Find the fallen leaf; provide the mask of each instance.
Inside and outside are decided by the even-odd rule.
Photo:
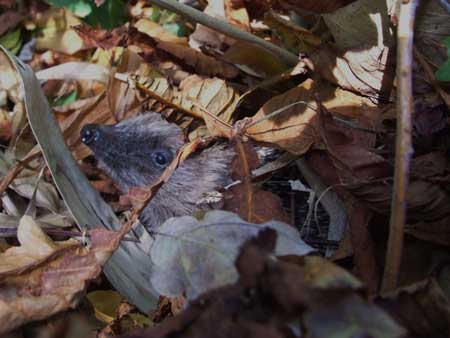
[[[333,12],[355,1],[355,0],[305,0],[281,0],[281,4],[286,8],[296,11],[300,14],[305,13],[302,11],[308,11],[318,13],[328,13]]]
[[[386,311],[400,324],[408,330],[410,336],[415,337],[447,337],[450,332],[450,325],[448,320],[450,313],[450,305],[447,298],[434,279],[428,279],[406,287],[401,288],[392,293],[379,297],[375,302]]]
[[[322,15],[335,41],[334,47],[323,48],[312,54],[311,58],[317,70],[328,80],[346,89],[351,90],[376,99],[389,98],[392,89],[393,77],[393,62],[391,49],[394,44],[394,37],[389,25],[389,20],[387,6],[385,1],[360,0],[338,10],[332,14]]]
[[[37,39],[35,48],[39,50],[50,50],[72,55],[79,51],[87,48],[87,46],[72,27],[80,25],[81,21],[67,10],[65,9],[60,9],[52,8],[41,15],[37,17],[35,21],[38,27],[41,28],[42,34]]]
[[[290,219],[288,215],[282,207],[281,199],[276,195],[271,192],[260,189],[254,186],[251,181],[252,175],[252,170],[256,169],[259,165],[259,159],[255,150],[251,144],[247,143],[243,143],[236,137],[233,141],[235,151],[237,155],[232,162],[230,175],[235,182],[240,182],[239,184],[235,184],[225,191],[225,202],[224,209],[235,213],[248,222],[253,223],[264,223],[272,220],[276,220],[289,223]]]
[[[230,126],[234,120],[233,116],[239,96],[236,90],[227,84],[224,80],[216,78],[204,79],[196,75],[192,75],[181,82],[179,87],[181,92],[179,96],[181,102],[178,104],[183,108],[192,112],[202,117],[205,122],[209,132],[213,136],[229,137],[231,132]]]
[[[264,22],[278,35],[280,39],[287,48],[296,54],[303,53],[307,53],[309,54],[320,46],[321,42],[320,38],[309,31],[294,23],[284,18],[273,11],[268,11],[264,17]]]
[[[118,233],[105,230],[93,230],[88,233],[91,244],[87,247],[81,247],[77,241],[71,240],[64,242],[53,242],[46,237],[39,228],[30,223],[32,219],[26,218],[22,221],[35,229],[30,233],[24,234],[26,238],[20,247],[12,247],[1,254],[0,273],[0,332],[4,333],[30,321],[41,320],[51,316],[61,311],[75,307],[81,299],[81,296],[90,280],[95,279],[101,272],[104,265],[119,244],[120,238]],[[48,248],[44,252],[41,246]]]
[[[150,251],[151,260],[156,264],[151,280],[152,284],[161,294],[172,297],[181,294],[184,290],[188,299],[193,299],[203,292],[236,281],[237,274],[233,263],[238,254],[240,246],[248,239],[258,233],[260,229],[267,227],[274,229],[279,235],[275,252],[278,256],[290,254],[304,255],[314,250],[303,242],[295,228],[277,221],[273,221],[262,224],[252,224],[244,221],[236,215],[229,212],[216,210],[207,212],[200,220],[190,216],[177,217],[169,219],[159,228]]]
[[[139,31],[159,40],[174,43],[185,46],[188,46],[187,39],[182,37],[178,37],[157,23],[145,18],[144,18],[137,21],[134,25]]]
[[[98,81],[106,84],[108,80],[109,71],[106,67],[86,62],[69,62],[52,67],[36,72],[36,77],[40,80],[48,80],[52,79],[65,80],[71,79],[78,80],[89,80]]]
[[[256,141],[268,142],[295,154],[303,154],[315,143],[319,141],[319,135],[316,129],[316,104],[314,96],[317,92],[323,104],[333,115],[353,117],[374,119],[382,111],[367,99],[356,95],[350,92],[336,88],[324,82],[308,79],[298,86],[280,95],[274,97],[264,104],[252,118],[252,122],[247,130],[247,134]]]
[[[418,8],[417,13],[417,17],[415,21],[415,45],[426,58],[428,60],[430,60],[433,65],[440,65],[447,60],[447,56],[446,49],[442,42],[442,40],[450,35],[450,28],[448,24],[450,17],[450,13],[446,10],[439,0],[432,0],[423,3]]]
[[[113,322],[116,317],[116,311],[122,300],[122,296],[118,292],[110,290],[97,290],[99,291],[94,291],[87,294],[86,297],[94,308],[96,318],[101,321],[109,324],[109,323]]]
[[[113,48],[117,46],[124,46],[128,37],[126,33],[128,32],[127,26],[123,26],[112,30],[98,29],[91,28],[90,26],[84,25],[79,23],[79,24],[73,26],[73,28],[86,45],[90,47],[97,47],[102,48],[107,50]]]
[[[415,224],[407,224],[405,227],[405,232],[410,235],[422,240],[431,242],[440,245],[450,246],[450,226],[449,228],[450,215],[445,217],[441,218],[434,221],[414,223]]]
[[[265,228],[243,245],[235,263],[236,269],[239,273],[239,279],[234,283],[206,292],[197,299],[189,302],[185,310],[175,317],[164,320],[161,324],[143,331],[130,333],[125,337],[155,338],[202,337],[269,338],[295,337],[306,332],[313,337],[350,337],[399,338],[404,336],[406,332],[384,310],[361,297],[361,283],[343,269],[319,257],[302,257],[292,256],[273,259],[273,253],[278,240],[276,230]],[[209,263],[208,258],[204,262]]]
[[[244,66],[247,67],[261,77],[272,76],[287,70],[288,66],[278,57],[269,51],[254,44],[238,41],[229,48],[227,50],[222,57],[223,60],[229,63],[240,67]],[[258,58],[254,56],[258,54]]]
[[[316,115],[314,104],[314,96],[316,88],[313,80],[307,80],[301,85],[271,99],[252,117],[252,122],[262,121],[250,126],[247,130],[248,135],[257,141],[269,142],[278,146],[295,154],[302,154],[306,152],[316,140],[315,131],[313,126]],[[278,111],[280,110],[279,114],[273,117],[269,117],[271,113]]]
[[[195,30],[189,37],[189,46],[194,49],[199,50],[205,45],[218,50],[222,50],[226,46],[232,45],[235,41],[235,40],[215,30],[201,24],[196,24]],[[230,22],[226,14],[233,16],[232,6],[228,6],[228,10],[226,10],[226,4],[227,0],[218,0],[214,1],[209,1],[202,13],[221,20]],[[242,24],[238,20],[237,24]]]

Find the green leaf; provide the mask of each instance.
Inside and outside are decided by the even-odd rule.
[[[119,26],[123,25],[127,20],[124,2],[121,0],[107,0],[99,7],[93,6],[92,13],[84,19],[89,24],[95,27],[100,27],[106,29],[112,29]]]
[[[446,62],[439,67],[435,74],[437,80],[445,82],[450,82],[450,36],[448,36],[442,41],[443,45],[447,48],[447,54],[449,58]]]
[[[52,105],[53,107],[62,106],[75,102],[77,99],[78,94],[77,91],[72,91],[72,92],[68,94],[58,98],[54,101]]]
[[[152,10],[151,19],[152,21],[158,23],[161,17],[161,9],[157,6],[152,6]]]
[[[66,8],[72,12],[75,15],[79,17],[84,18],[91,14],[95,5],[92,0],[46,0],[46,2],[55,7],[60,8]]]
[[[443,44],[447,49],[447,53],[450,57],[450,36],[446,37],[442,42]]]
[[[182,23],[175,22],[173,23],[167,23],[163,24],[163,27],[175,35],[179,37],[187,36],[189,32],[189,31],[186,26]]]
[[[450,82],[450,60],[447,60],[444,64],[440,66],[440,68],[436,71],[435,76],[436,74],[436,79],[440,81]]]
[[[22,39],[21,28],[18,28],[18,29],[11,31],[0,38],[0,44],[10,51],[14,54],[16,54],[20,51],[22,44]]]

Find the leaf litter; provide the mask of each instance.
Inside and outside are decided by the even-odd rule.
[[[55,150],[45,148],[46,162],[42,158],[33,130],[26,118],[29,96],[22,92],[21,80],[3,52],[0,57],[0,139],[3,147],[0,164],[2,202],[0,236],[0,281],[1,333],[78,306],[90,317],[94,316],[83,308],[86,290],[97,317],[107,323],[97,336],[125,334],[129,337],[232,337],[362,336],[381,337],[448,336],[449,292],[448,244],[449,190],[448,86],[433,74],[447,60],[444,38],[449,37],[448,12],[438,0],[417,7],[413,69],[414,116],[412,133],[414,150],[409,186],[406,195],[405,262],[410,248],[419,247],[433,264],[402,264],[396,292],[381,294],[380,286],[385,260],[393,186],[396,101],[399,94],[395,76],[395,17],[393,1],[203,1],[194,2],[201,11],[292,53],[299,62],[293,70],[276,50],[266,50],[258,40],[233,36],[144,1],[126,2],[128,22],[123,26],[122,13],[108,12],[108,25],[98,17],[83,18],[84,4],[51,6],[39,1],[16,4],[2,0],[0,6],[4,20],[0,33],[0,42],[17,56],[29,41],[32,53],[28,62],[37,74],[49,102],[57,102],[53,110],[66,144],[90,180],[119,215],[123,225],[121,233],[103,229],[101,223],[90,224],[74,210],[74,200],[61,190],[61,177],[52,169],[38,185],[38,174]],[[188,143],[153,187],[131,189],[125,196],[96,165],[89,149],[80,142],[79,131],[88,123],[112,124],[151,109],[180,126]],[[232,183],[220,192],[210,192],[198,204],[226,210],[205,212],[170,219],[149,234],[136,220],[139,213],[186,158],[215,142],[230,142],[237,155],[229,169]],[[336,239],[330,222],[313,220],[313,231],[305,231],[296,220],[325,212],[320,199],[313,203],[315,186],[324,186],[335,193],[346,216],[346,230]],[[110,282],[104,295],[90,282],[100,279],[107,283],[102,271],[112,252],[133,246],[120,265],[110,259],[111,270],[125,271],[117,281],[105,270]],[[305,182],[295,155],[316,174],[318,182],[298,191],[286,187],[293,181]],[[31,217],[24,211],[36,188],[37,216]],[[278,149],[272,159],[257,158],[261,145]],[[105,209],[86,197],[89,209],[103,216]],[[101,12],[111,0],[97,1],[89,10]],[[144,297],[136,291],[139,279],[149,285]],[[160,321],[160,326],[143,331],[132,330]],[[330,260],[316,256],[335,251]],[[56,169],[67,175],[71,165]],[[141,298],[152,299],[144,307]],[[278,183],[281,188],[266,191]],[[287,151],[289,160],[280,161]],[[125,230],[134,229],[123,238]]]

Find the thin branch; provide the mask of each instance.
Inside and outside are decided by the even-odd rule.
[[[401,262],[404,234],[404,228],[406,216],[406,210],[407,206],[406,201],[410,167],[410,161],[413,153],[411,136],[412,124],[413,102],[412,72],[413,54],[413,39],[415,12],[418,0],[410,0],[401,4],[397,34],[397,75],[398,87],[397,110],[397,127],[396,144],[395,167],[392,202],[391,206],[390,229],[382,287],[383,292],[394,290],[397,285]]]
[[[185,17],[193,21],[201,24],[224,34],[238,40],[247,42],[258,45],[270,51],[280,58],[290,66],[295,66],[298,62],[298,56],[263,39],[241,30],[220,19],[212,17],[198,10],[183,4],[180,2],[173,0],[151,0],[149,2],[176,13]]]

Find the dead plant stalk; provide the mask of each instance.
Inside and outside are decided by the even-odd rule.
[[[403,245],[404,233],[404,228],[406,217],[407,201],[406,201],[410,167],[410,161],[413,153],[411,137],[413,104],[412,77],[413,41],[415,11],[417,6],[418,0],[411,0],[407,1],[403,1],[400,7],[399,19],[397,33],[397,69],[396,74],[398,86],[397,111],[397,127],[396,144],[395,167],[392,202],[391,206],[390,229],[382,287],[382,293],[396,289],[400,269]]]

